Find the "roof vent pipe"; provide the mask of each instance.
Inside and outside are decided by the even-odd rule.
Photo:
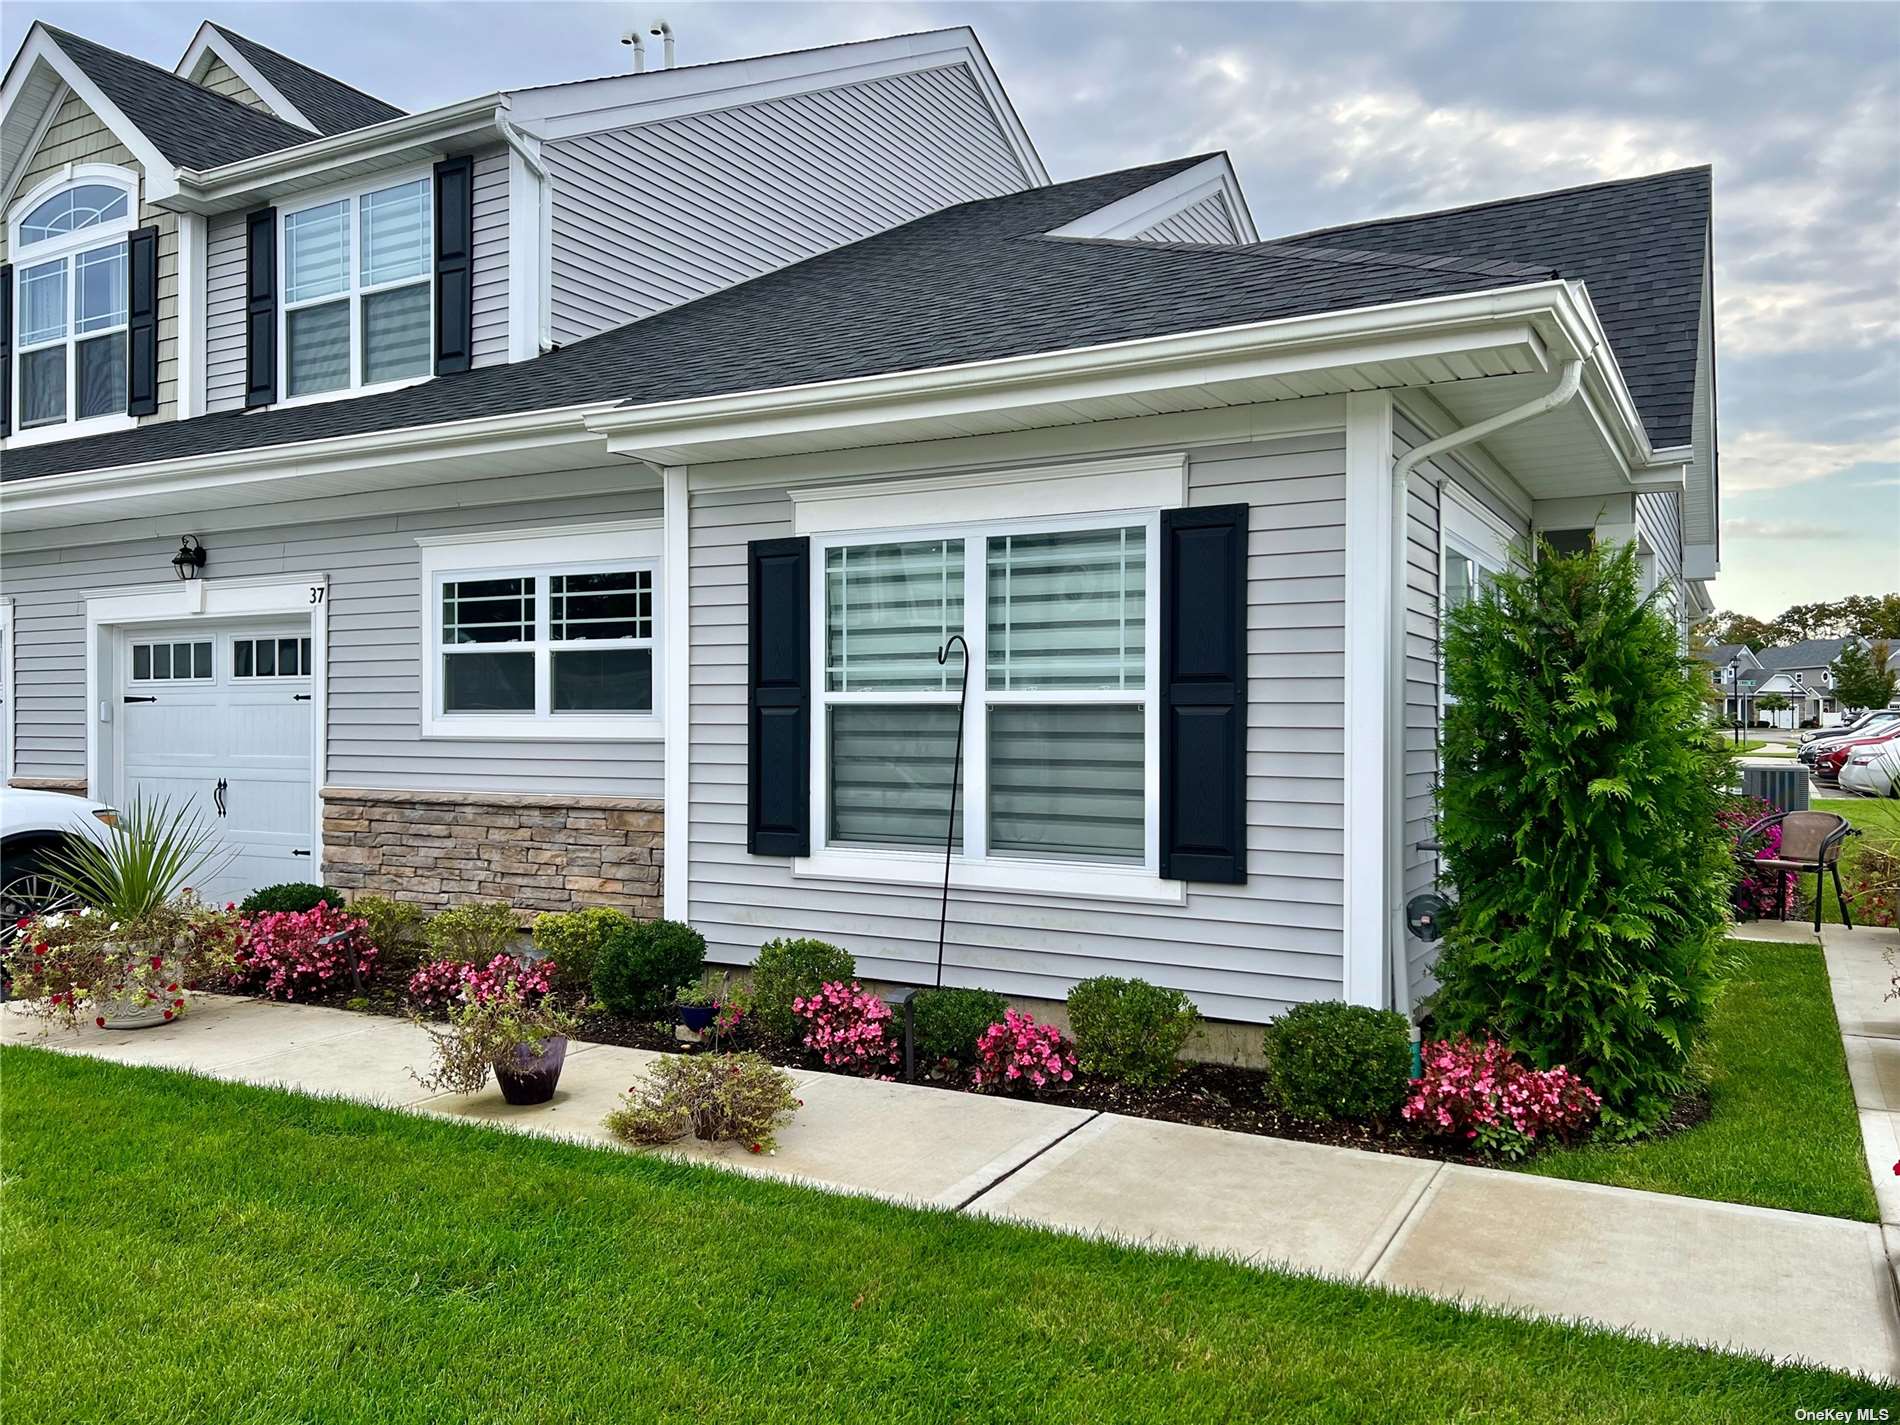
[[[624,45],[632,48],[632,73],[643,73],[645,69],[645,50],[644,41],[639,31],[630,29],[621,33],[620,42]]]
[[[664,68],[669,69],[675,68],[676,60],[674,33],[670,24],[664,17],[655,17],[648,33],[663,40]]]

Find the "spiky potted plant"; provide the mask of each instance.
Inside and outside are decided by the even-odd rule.
[[[220,856],[210,830],[189,809],[140,798],[124,811],[102,841],[75,841],[49,857],[46,876],[62,896],[62,908],[19,921],[10,954],[14,995],[31,1011],[71,1027],[87,1016],[103,1029],[136,1029],[168,1023],[188,1008],[193,985],[216,978],[230,963],[242,932],[236,915],[200,903],[188,885]]]

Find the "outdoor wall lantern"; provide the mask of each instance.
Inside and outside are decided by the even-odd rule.
[[[196,579],[207,562],[207,552],[195,536],[188,534],[182,537],[178,552],[173,556],[171,563],[179,580],[184,581]]]

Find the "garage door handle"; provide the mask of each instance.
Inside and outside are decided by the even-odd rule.
[[[310,701],[313,695],[309,694],[295,694],[291,697],[293,701]]]
[[[217,815],[223,818],[227,813],[225,798],[228,785],[226,778],[220,778],[214,789],[213,794]]]
[[[156,703],[158,700],[156,696],[139,696],[127,695],[122,699],[125,704]]]
[[[293,849],[290,854],[294,857],[308,857],[312,854],[310,850],[306,849]]]

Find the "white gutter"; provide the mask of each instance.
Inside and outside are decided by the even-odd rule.
[[[551,269],[553,187],[550,176],[539,158],[539,144],[512,124],[504,106],[496,109],[494,116],[495,126],[510,149],[518,155],[536,182],[539,235],[535,266],[540,275],[536,306],[536,352],[545,353],[552,349],[551,326]]]
[[[1387,903],[1391,919],[1387,932],[1394,1003],[1411,1022],[1411,1037],[1416,1047],[1421,1033],[1413,1016],[1403,896],[1403,872],[1405,841],[1404,788],[1406,569],[1407,526],[1410,477],[1423,465],[1438,456],[1564,406],[1579,393],[1586,364],[1598,354],[1594,345],[1581,356],[1565,360],[1556,385],[1550,391],[1498,414],[1434,439],[1410,450],[1393,464],[1391,542],[1393,581],[1387,641],[1388,684],[1393,702],[1386,710],[1386,747]],[[1437,476],[1433,488],[1442,485],[1444,476]]]

